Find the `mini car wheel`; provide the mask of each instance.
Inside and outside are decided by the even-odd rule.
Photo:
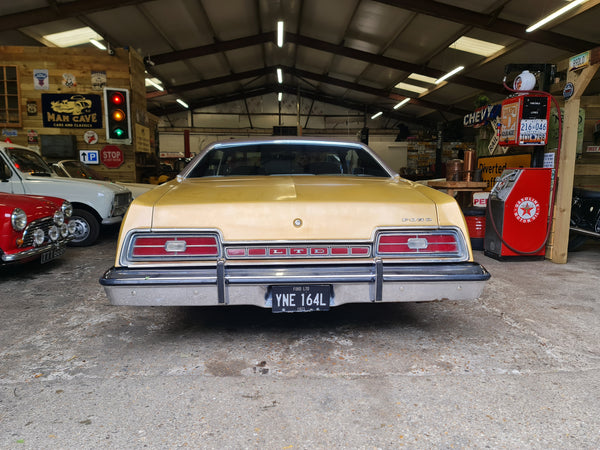
[[[74,208],[70,221],[76,224],[76,230],[74,234],[75,238],[69,242],[69,246],[88,246],[93,244],[98,238],[100,230],[100,224],[92,214],[84,210]]]

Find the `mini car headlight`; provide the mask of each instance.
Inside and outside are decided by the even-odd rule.
[[[69,234],[75,234],[75,233],[77,229],[77,224],[74,222],[69,222],[67,226]]]
[[[60,227],[63,223],[64,224],[65,217],[63,212],[59,210],[57,210],[54,214],[53,220],[56,225]]]
[[[53,226],[49,229],[48,233],[52,241],[56,241],[58,239],[59,235],[59,230],[57,226]]]
[[[22,231],[27,225],[27,216],[25,212],[19,208],[15,208],[12,213],[11,218],[11,222],[12,226],[15,231]]]
[[[65,223],[63,223],[60,227],[60,234],[62,238],[66,238],[67,237],[69,233],[68,229],[68,225]]]
[[[66,201],[62,204],[61,208],[62,212],[63,212],[64,216],[68,218],[71,217],[73,210],[73,208],[70,202]]]
[[[39,228],[37,228],[33,233],[33,237],[34,245],[38,246],[43,244],[45,239],[43,230]]]

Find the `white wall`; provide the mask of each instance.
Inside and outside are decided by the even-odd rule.
[[[222,104],[200,109],[173,114],[161,119],[159,123],[159,147],[161,155],[171,157],[178,155],[184,156],[184,129],[190,129],[190,152],[195,155],[212,142],[237,138],[272,135],[273,126],[302,126],[304,136],[324,136],[355,141],[359,140],[359,131],[366,125],[369,129],[369,145],[395,172],[406,165],[406,150],[394,140],[398,131],[392,126],[396,123],[383,117],[373,120],[358,111],[301,98],[300,109],[301,113],[298,121],[297,95],[284,94],[280,105],[275,94],[240,101]]]

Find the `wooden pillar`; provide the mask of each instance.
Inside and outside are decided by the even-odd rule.
[[[547,255],[552,262],[563,264],[567,262],[568,244],[573,183],[576,155],[578,124],[581,96],[598,69],[600,64],[596,63],[582,69],[568,72],[567,83],[572,83],[574,87],[573,95],[565,102],[563,113],[563,131],[558,170],[558,185],[557,189],[553,223],[553,230]]]

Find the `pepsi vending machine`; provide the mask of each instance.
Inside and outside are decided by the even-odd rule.
[[[484,240],[484,254],[497,259],[508,257],[538,256],[543,258],[545,254],[545,245],[548,229],[548,217],[551,197],[552,169],[548,168],[521,168],[517,169],[505,169],[490,193],[486,215],[486,228]]]

